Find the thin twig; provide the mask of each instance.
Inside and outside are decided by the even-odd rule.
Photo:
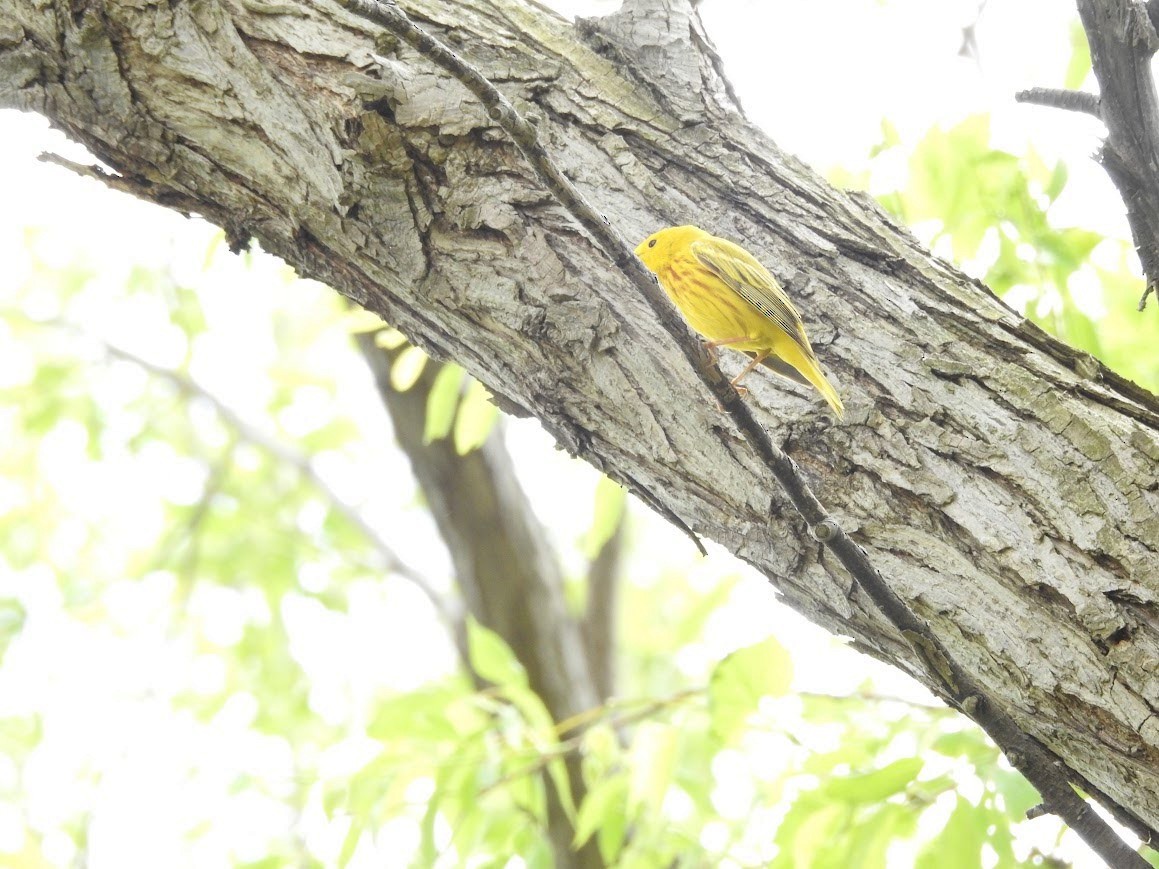
[[[97,165],[79,163],[52,152],[42,152],[38,157],[39,161],[64,168],[80,176],[94,179],[104,185],[123,192],[134,193],[118,174],[108,171]]]
[[[536,759],[525,768],[506,775],[483,789],[483,793],[538,771],[553,759],[567,754],[580,748],[589,722],[600,721],[614,728],[619,728],[645,720],[657,713],[680,705],[691,699],[703,699],[708,697],[708,685],[678,691],[661,698],[642,698],[609,702],[557,723],[554,729],[558,736],[582,730],[545,750],[532,747],[537,753]],[[797,696],[839,702],[861,701],[882,703],[901,704],[933,714],[952,712],[944,705],[934,706],[894,696],[863,692],[846,695],[833,695],[820,693],[798,692]],[[791,739],[797,740],[786,732]]]
[[[532,748],[537,754],[535,759],[527,766],[503,776],[480,790],[478,795],[482,796],[505,785],[541,771],[554,759],[566,756],[582,747],[586,729],[546,749]],[[615,730],[647,719],[657,712],[695,696],[706,693],[705,687],[678,692],[670,696],[641,702],[636,710],[616,715],[612,703],[595,709],[600,712],[611,712],[605,722]],[[558,734],[576,730],[583,722],[580,715],[556,726]]]
[[[849,694],[839,695],[820,692],[798,691],[795,695],[803,698],[843,703],[861,702],[879,704],[893,704],[902,705],[934,715],[953,712],[957,715],[957,710],[953,710],[944,704],[937,704],[927,703],[890,694],[883,694],[873,691],[858,690]]]
[[[388,571],[409,581],[425,595],[448,624],[454,624],[448,604],[434,588],[428,579],[402,559],[354,505],[345,499],[325,480],[307,454],[277,439],[243,418],[219,398],[182,372],[156,365],[120,347],[101,341],[109,354],[140,366],[151,374],[172,384],[182,393],[205,401],[210,404],[225,424],[236,432],[244,441],[252,444],[284,464],[294,468],[317,490],[326,498],[332,508],[358,529],[379,555]]]
[[[1137,310],[1141,312],[1145,309],[1148,296],[1157,292],[1157,283],[1148,279],[1142,295],[1138,303]]]
[[[1102,113],[1098,96],[1086,92],[1068,89],[1037,87],[1015,93],[1015,101],[1089,114],[1101,120]]]
[[[54,320],[46,323],[76,333],[98,344],[108,356],[132,363],[158,379],[166,381],[184,395],[206,401],[221,419],[240,439],[257,447],[280,462],[295,469],[326,498],[332,508],[358,529],[378,554],[388,571],[409,581],[425,595],[448,626],[454,627],[461,619],[450,602],[437,592],[430,580],[403,560],[354,505],[345,499],[325,480],[307,454],[267,433],[260,427],[246,420],[221,399],[184,372],[158,365],[130,351],[109,342],[68,321]]]
[[[793,461],[768,436],[736,392],[686,328],[632,248],[561,172],[538,140],[537,131],[481,73],[411,21],[399,7],[374,0],[339,0],[347,9],[387,29],[467,87],[484,104],[490,118],[510,136],[546,186],[635,287],[684,354],[699,379],[732,417],[744,436],[782,486],[817,538],[826,545],[926,663],[929,674],[966,714],[975,720],[1005,752],[1007,757],[1041,793],[1044,802],[1112,866],[1149,866],[1072,789],[1062,761],[1024,731],[987,695],[969,672],[956,662],[926,624],[897,595],[870,562],[866,553],[830,518]]]
[[[556,733],[561,736],[567,733],[586,728],[589,723],[599,720],[606,716],[610,717],[618,710],[628,708],[645,708],[651,711],[657,711],[680,704],[689,699],[706,695],[708,686],[699,686],[693,688],[683,689],[660,698],[643,698],[613,699],[572,716],[557,723],[554,728]]]

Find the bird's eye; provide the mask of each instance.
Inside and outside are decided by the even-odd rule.
[[[648,241],[648,247],[651,248],[655,247],[657,240],[656,238],[653,238]]]

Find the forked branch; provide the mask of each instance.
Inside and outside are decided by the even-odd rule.
[[[1150,62],[1159,45],[1156,28],[1159,5],[1153,0],[1145,5],[1137,0],[1078,0],[1077,5],[1090,48],[1092,68],[1099,85],[1099,95],[1038,87],[1015,95],[1019,101],[1088,113],[1102,120],[1109,134],[1096,155],[1119,192],[1126,208],[1132,236],[1143,270],[1146,285],[1137,307],[1143,311],[1148,297],[1159,285],[1159,151],[1159,104]]]

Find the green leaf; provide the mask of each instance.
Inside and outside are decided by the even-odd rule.
[[[897,146],[901,143],[901,137],[893,123],[886,118],[882,118],[880,123],[881,135],[881,140],[871,150],[869,154],[870,159],[878,156],[885,151]]]
[[[1090,51],[1085,31],[1080,21],[1076,19],[1071,24],[1070,34],[1071,54],[1064,77],[1064,87],[1072,90],[1080,87],[1086,79],[1092,68]]]
[[[415,862],[419,865],[426,866],[436,866],[441,851],[436,844],[435,829],[436,821],[439,815],[441,787],[436,787],[435,793],[429,801],[420,823],[421,838],[418,858]]]
[[[553,717],[540,696],[528,686],[526,676],[521,666],[515,661],[515,666],[519,667],[519,680],[513,678],[502,685],[502,694],[519,713],[526,727],[521,736],[530,742],[541,755],[548,758],[545,767],[566,817],[574,822],[576,810],[570,784],[570,778],[564,758],[559,750],[559,737]]]
[[[391,367],[390,378],[391,385],[396,391],[404,392],[410,389],[420,377],[428,359],[427,355],[418,347],[410,346],[400,352]]]
[[[872,174],[867,170],[854,172],[841,167],[828,167],[825,171],[826,178],[832,186],[845,190],[864,191],[868,189]]]
[[[21,716],[0,717],[0,754],[12,756],[26,754],[39,744],[43,735],[43,723],[39,717],[31,715]]]
[[[777,869],[793,869],[818,865],[816,857],[848,821],[850,809],[841,803],[817,801],[807,796],[795,802],[776,831],[776,842],[781,849],[771,865]]]
[[[554,853],[547,838],[538,834],[528,845],[508,853],[519,853],[523,855],[528,869],[552,869],[556,866]],[[521,823],[521,830],[526,833],[528,826],[522,819],[518,819]]]
[[[594,559],[600,552],[615,532],[623,517],[626,504],[626,490],[606,476],[601,476],[596,486],[594,500],[594,511],[592,523],[585,536],[582,547],[585,556],[589,559]]]
[[[1154,352],[1155,308],[1149,307],[1145,318],[1137,312],[1136,306],[1143,289],[1143,283],[1131,270],[1137,255],[1128,242],[1116,242],[1119,252],[1117,265],[1114,269],[1095,268],[1099,286],[1102,288],[1107,314],[1099,323],[1101,333],[1113,339],[1106,342],[1102,359],[1108,366],[1154,392],[1159,392],[1159,354]],[[1149,305],[1156,304],[1153,298]]]
[[[2,663],[6,652],[10,644],[19,634],[23,628],[27,614],[24,606],[18,600],[10,598],[2,598],[0,602],[0,663]]]
[[[197,335],[207,330],[208,326],[205,316],[201,298],[189,288],[179,287],[172,293],[174,297],[170,309],[170,319],[188,335]],[[185,361],[186,365],[189,360],[187,355]]]
[[[458,405],[461,385],[465,372],[461,367],[453,363],[444,363],[431,386],[427,399],[423,439],[425,445],[446,437],[450,433],[455,417],[455,412]]]
[[[1027,181],[1042,187],[1049,183],[1051,172],[1036,150],[1032,148],[1028,148],[1022,159],[1023,172]]]
[[[976,766],[982,766],[994,763],[999,752],[978,728],[968,727],[962,730],[942,734],[935,739],[931,747],[936,751],[948,757],[963,757]]]
[[[996,790],[1002,797],[1004,808],[1008,816],[1014,821],[1023,821],[1027,811],[1041,802],[1041,798],[1034,786],[1030,784],[1022,774],[1010,769],[996,768],[990,774]]]
[[[1061,265],[1064,272],[1055,279],[1061,290],[1066,288],[1066,279],[1070,274],[1087,261],[1094,248],[1103,240],[1103,236],[1092,231],[1074,227],[1052,231],[1041,232],[1035,239],[1035,243],[1041,250],[1041,256],[1046,262]]]
[[[934,128],[919,142],[909,160],[910,182],[903,195],[902,210],[907,220],[913,222],[932,220],[941,221],[944,235],[949,237],[954,256],[960,261],[975,256],[983,238],[1005,213],[1015,213],[1021,215],[1034,210],[1034,203],[1026,193],[1026,178],[1019,161],[1013,154],[993,149],[990,144],[990,124],[988,115],[973,115],[948,130]]]
[[[360,817],[353,817],[347,833],[344,838],[337,862],[340,869],[345,869],[353,856],[365,829],[365,822]]]
[[[979,869],[983,866],[982,857],[982,846],[985,842],[990,821],[988,813],[974,806],[960,796],[955,808],[941,833],[923,847],[916,862],[917,869]]]
[[[739,581],[739,574],[732,574],[719,577],[713,586],[702,594],[692,594],[688,588],[686,576],[681,572],[671,576],[665,575],[665,580],[675,586],[664,591],[649,589],[641,595],[641,607],[632,621],[625,622],[636,626],[633,641],[640,649],[656,654],[670,654],[701,637],[706,624],[712,616],[730,597]],[[654,624],[648,614],[654,612],[657,591],[665,605],[665,618],[661,624]]]
[[[643,722],[635,733],[629,755],[629,809],[634,814],[643,810],[655,816],[658,812],[672,780],[675,764],[678,732],[674,727],[656,722]]]
[[[923,762],[919,757],[900,759],[881,769],[866,773],[834,778],[827,782],[821,789],[826,796],[853,804],[872,804],[880,802],[895,794],[902,792],[914,781],[923,768]]]
[[[743,728],[747,719],[758,707],[760,700],[767,696],[781,696],[787,692],[792,678],[792,663],[789,654],[777,640],[771,637],[758,643],[731,653],[716,666],[710,679],[708,699],[713,731],[723,740],[732,740]]]
[[[880,195],[876,197],[879,204],[890,214],[899,220],[906,223],[910,222],[906,205],[906,199],[900,192],[888,192]]]
[[[438,687],[400,694],[378,703],[373,718],[367,727],[367,733],[371,738],[387,743],[403,740],[421,740],[425,742],[454,741],[459,737],[460,733],[448,711],[462,695],[459,691]]]
[[[845,869],[887,867],[887,851],[896,840],[910,837],[916,828],[919,815],[908,806],[890,803],[884,803],[874,808],[872,814],[856,826],[851,835],[842,839],[838,849],[843,851],[835,864]]]
[[[999,255],[985,275],[985,282],[999,294],[1003,294],[1015,286],[1033,285],[1037,283],[1037,270],[1019,255],[1016,242],[1005,232],[999,234]]]
[[[606,862],[613,862],[621,847],[628,814],[628,780],[625,774],[616,774],[596,782],[589,788],[577,815],[573,845],[577,849],[583,846],[597,830],[602,832],[610,827],[614,833],[616,826],[620,829],[619,842],[614,834],[609,838],[607,851],[602,841],[600,851]]]
[[[538,742],[538,747],[543,750],[556,747],[558,743],[558,735],[555,727],[555,723],[542,698],[528,686],[526,678],[521,681],[511,681],[503,685],[503,696],[516,708]]]
[[[456,451],[460,456],[465,455],[483,444],[491,432],[498,418],[498,409],[490,400],[490,396],[485,387],[476,380],[472,380],[467,388],[462,400],[454,426],[454,442]]]
[[[527,683],[526,672],[504,640],[496,633],[480,624],[472,617],[467,618],[467,635],[469,659],[473,669],[482,678],[499,686],[515,685],[526,687]]]
[[[1068,180],[1068,169],[1066,165],[1063,161],[1059,161],[1055,166],[1044,192],[1049,200],[1054,201],[1065,187]]]
[[[556,757],[548,762],[546,769],[560,803],[568,820],[574,825],[576,818],[576,808],[570,785],[570,778],[565,761],[562,757]]]
[[[225,232],[222,230],[218,230],[211,235],[206,245],[205,252],[201,264],[201,272],[208,272],[221,249],[225,247]]]

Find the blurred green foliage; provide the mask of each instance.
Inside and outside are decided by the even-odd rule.
[[[898,219],[916,229],[923,240],[984,282],[1007,303],[1068,344],[1088,352],[1118,373],[1152,390],[1159,390],[1159,356],[1150,350],[1154,343],[1156,308],[1141,312],[1135,309],[1143,287],[1132,245],[1125,239],[1108,238],[1086,227],[1058,225],[1052,213],[1070,178],[1065,163],[1046,164],[1032,149],[1019,156],[992,146],[989,116],[976,114],[948,129],[934,128],[909,149],[889,122],[883,122],[881,143],[874,149],[869,169],[854,175],[837,170],[830,174],[836,184],[874,191],[879,202]],[[897,167],[897,155],[904,155],[904,183],[883,191],[885,169]],[[1075,69],[1089,68],[1089,55]]]

